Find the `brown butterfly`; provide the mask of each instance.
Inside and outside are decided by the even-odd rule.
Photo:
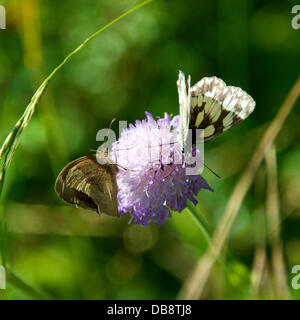
[[[75,204],[76,206],[95,211],[99,214],[105,213],[111,216],[119,216],[117,196],[118,188],[117,189],[116,177],[118,170],[117,164],[115,164],[109,159],[107,151],[102,151],[94,155],[84,156],[71,162],[64,167],[58,176],[55,185],[55,190],[59,197],[68,203]],[[101,164],[97,162],[97,158],[101,160]]]

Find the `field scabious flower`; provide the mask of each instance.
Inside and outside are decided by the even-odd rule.
[[[180,212],[187,206],[187,200],[192,201],[196,206],[197,202],[194,196],[202,189],[208,189],[213,191],[202,176],[198,175],[186,175],[185,170],[186,166],[180,144],[177,142],[178,136],[177,131],[179,123],[179,116],[175,116],[172,120],[171,115],[165,114],[164,118],[154,120],[151,114],[146,112],[147,120],[136,121],[135,125],[130,124],[128,128],[124,129],[121,133],[119,140],[113,144],[113,149],[111,155],[116,161],[120,168],[117,176],[119,209],[120,215],[129,212],[133,219],[135,224],[147,225],[152,221],[160,225],[164,223],[167,217],[171,217],[171,210]],[[173,159],[181,159],[179,163]]]

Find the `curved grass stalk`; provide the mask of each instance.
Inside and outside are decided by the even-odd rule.
[[[45,90],[49,82],[58,71],[67,63],[70,58],[81,50],[87,43],[114,24],[140,8],[153,1],[154,0],[146,0],[129,10],[110,22],[106,25],[98,30],[96,32],[86,39],[61,62],[42,83],[33,96],[30,102],[26,108],[23,114],[16,124],[12,131],[8,135],[0,149],[0,160],[5,156],[0,172],[0,196],[2,191],[5,174],[5,172],[10,163],[11,159],[18,144],[20,136],[23,131],[30,121],[38,102]]]
[[[85,40],[74,50],[68,55],[64,59],[50,74],[42,83],[34,94],[22,115],[6,138],[0,149],[0,161],[2,161],[0,169],[0,198],[2,193],[6,172],[9,165],[20,140],[21,135],[26,127],[29,123],[36,109],[36,107],[49,82],[54,76],[70,59],[74,55],[84,48],[87,43],[114,24],[137,10],[153,1],[154,0],[146,0],[127,11],[98,30]],[[3,209],[0,208],[0,249],[1,263],[6,264],[6,249],[5,242],[7,233]],[[16,285],[20,285],[22,281],[14,281]],[[16,280],[16,276],[11,278]]]

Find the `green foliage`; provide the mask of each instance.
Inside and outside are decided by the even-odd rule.
[[[288,91],[299,75],[300,32],[291,28],[291,9],[293,1],[214,1],[175,1],[157,0],[112,26],[74,56],[52,79],[29,123],[36,106],[35,101],[44,90],[48,82],[42,82],[64,58],[91,34],[139,2],[130,0],[123,1],[91,1],[88,6],[85,0],[47,1],[26,0],[3,3],[7,9],[7,30],[1,30],[0,65],[0,142],[13,132],[1,149],[1,169],[19,143],[6,176],[0,207],[1,222],[0,237],[2,260],[13,272],[6,291],[0,293],[2,299],[30,299],[34,298],[79,299],[174,299],[198,259],[206,252],[211,235],[217,226],[237,179],[246,166],[269,121],[273,119]],[[53,189],[56,176],[65,163],[98,147],[95,137],[98,130],[109,126],[112,118],[131,122],[144,118],[145,109],[155,116],[162,116],[164,112],[178,114],[178,108],[176,84],[178,69],[191,74],[193,83],[208,75],[217,75],[230,84],[240,86],[252,95],[258,103],[255,112],[243,123],[205,146],[206,163],[221,176],[221,181],[205,170],[205,177],[215,192],[201,191],[198,197],[204,232],[199,229],[187,210],[175,214],[161,229],[153,225],[145,228],[127,224],[130,218],[126,215],[117,220],[67,206],[58,199]],[[258,297],[268,299],[275,297],[272,272],[266,271],[263,285],[257,292],[254,284],[253,265],[257,251],[257,231],[267,230],[267,225],[261,226],[256,214],[265,215],[264,174],[263,179],[257,179],[239,211],[239,215],[233,224],[230,237],[208,284],[206,298],[244,299]],[[281,225],[286,275],[291,298],[300,299],[300,293],[290,287],[290,270],[293,265],[300,264],[299,219],[300,180],[299,157],[300,136],[298,102],[276,141]],[[267,271],[271,253],[266,233],[262,235],[266,242]],[[22,113],[21,121],[15,126]]]

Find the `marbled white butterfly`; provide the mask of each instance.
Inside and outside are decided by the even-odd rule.
[[[183,148],[186,141],[190,129],[192,129],[193,135],[193,145],[196,142],[195,129],[204,129],[204,142],[210,140],[234,126],[241,121],[247,118],[253,111],[255,107],[255,102],[252,97],[240,88],[232,86],[226,86],[224,81],[216,77],[204,77],[192,87],[190,86],[191,79],[189,74],[187,81],[185,81],[185,76],[183,72],[179,71],[179,77],[177,83],[179,97],[180,113],[180,140]]]

